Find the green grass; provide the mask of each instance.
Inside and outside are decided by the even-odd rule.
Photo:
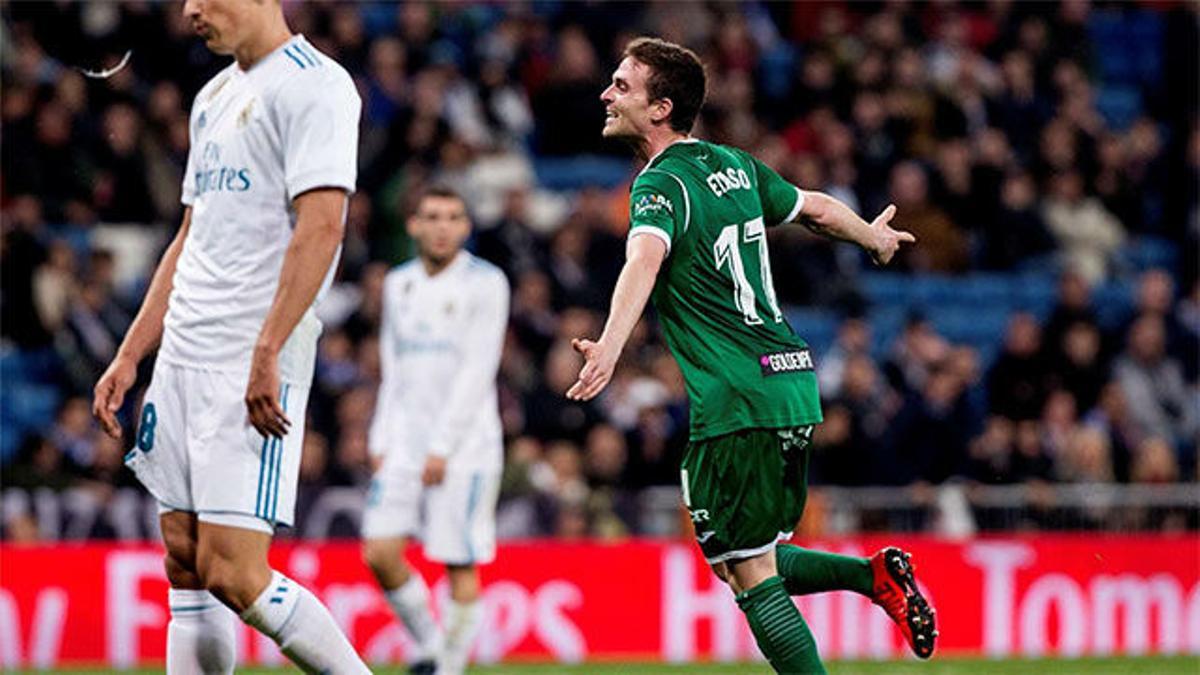
[[[906,661],[872,662],[858,661],[832,662],[828,665],[829,675],[1153,675],[1200,675],[1200,657],[1094,658],[1069,660],[1061,659],[1012,659],[1000,661],[973,659],[937,658],[928,662]],[[592,675],[655,674],[693,675],[752,674],[768,675],[772,671],[763,665],[742,663],[672,665],[644,663],[598,663],[575,666],[556,664],[517,664],[472,668],[469,672],[474,674],[517,675],[526,674],[575,673]],[[261,675],[298,672],[289,669],[238,669],[241,675]],[[376,675],[399,675],[407,671],[399,668],[375,669]],[[109,673],[109,670],[64,670],[59,672],[81,675],[85,673]],[[134,675],[164,672],[154,669],[122,671]],[[32,675],[37,671],[6,671],[16,674],[27,673]]]

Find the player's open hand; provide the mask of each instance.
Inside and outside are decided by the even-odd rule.
[[[278,358],[276,353],[262,348],[256,348],[253,355],[245,399],[250,423],[261,435],[281,438],[287,433],[291,423],[279,402],[280,380],[278,372]]]
[[[612,378],[619,352],[610,348],[602,342],[595,342],[584,339],[574,339],[571,344],[574,349],[585,357],[585,362],[576,381],[565,394],[568,399],[585,401],[590,400],[600,393]]]
[[[120,425],[116,418],[116,414],[124,402],[125,395],[136,379],[136,363],[119,356],[114,359],[95,386],[92,413],[107,434],[114,438],[120,439],[122,432]]]
[[[870,224],[875,240],[869,250],[870,255],[876,264],[885,265],[892,259],[902,242],[912,243],[916,241],[915,236],[909,232],[895,230],[890,227],[890,223],[896,212],[895,204],[889,204],[880,215],[875,218]]]

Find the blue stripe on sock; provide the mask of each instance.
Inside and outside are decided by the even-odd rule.
[[[212,605],[196,605],[194,606],[174,606],[170,607],[171,613],[190,612],[197,612],[206,610],[212,607]]]

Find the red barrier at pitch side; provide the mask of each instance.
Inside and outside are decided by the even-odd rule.
[[[1144,653],[1200,653],[1200,540],[1195,537],[1133,537],[1093,535],[982,539],[957,543],[925,538],[851,540],[810,542],[815,548],[851,554],[865,554],[889,542],[912,550],[921,582],[938,611],[943,652],[997,655],[1089,655]],[[739,660],[757,657],[751,635],[727,588],[715,580],[692,544],[634,541],[620,544],[539,542],[501,545],[497,562],[483,569],[485,616],[476,655],[479,660]],[[168,614],[160,548],[87,543],[49,547],[0,546],[0,666],[49,667],[60,664],[106,664],[116,667],[163,662]],[[360,562],[356,543],[281,544],[272,551],[272,565],[316,591],[369,662],[400,662],[410,646]],[[883,612],[853,593],[833,593],[797,599],[825,659],[907,657],[907,650]],[[239,632],[241,659],[247,663],[277,663],[283,660],[274,645],[248,629]],[[443,575],[414,552],[410,558],[432,584],[438,605],[445,603],[447,588]]]

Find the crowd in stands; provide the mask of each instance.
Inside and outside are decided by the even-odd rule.
[[[1197,5],[852,2],[703,4],[551,2],[525,3],[285,3],[291,27],[352,71],[364,100],[359,189],[351,201],[338,281],[319,310],[324,322],[301,468],[301,509],[326,486],[364,486],[370,475],[366,440],[379,372],[377,332],[383,276],[410,253],[402,225],[417,187],[446,184],[467,195],[477,229],[469,247],[505,270],[512,284],[511,320],[498,379],[507,455],[502,500],[530,505],[507,531],[568,537],[639,532],[638,490],[677,484],[679,459],[687,440],[687,406],[682,377],[657,333],[652,314],[638,327],[606,394],[591,404],[564,399],[581,363],[568,340],[598,334],[623,257],[629,183],[637,165],[628,149],[600,139],[604,110],[598,99],[627,39],[647,32],[694,47],[708,65],[709,97],[694,134],[747,149],[800,186],[827,191],[868,216],[895,202],[897,227],[918,237],[882,281],[858,251],[789,226],[771,234],[779,299],[838,318],[831,340],[815,347],[825,409],[812,460],[813,483],[852,486],[975,483],[1196,481],[1200,419],[1200,282],[1197,277],[1200,123],[1197,116]],[[101,495],[136,483],[121,463],[124,445],[101,434],[89,415],[91,387],[111,358],[139,304],[152,263],[178,222],[191,98],[225,63],[193,37],[176,4],[132,3],[7,3],[3,5],[2,156],[2,483],[7,488],[83,486]],[[903,287],[922,277],[967,279],[980,272],[1056,284],[1049,303],[1025,308],[973,306],[979,316],[1012,310],[986,344],[962,344],[943,334],[921,307],[907,307],[899,328],[881,333],[880,316],[890,309],[864,288],[866,278]],[[131,65],[107,80],[84,79],[75,66],[111,63],[132,48]],[[1102,307],[1097,288],[1124,288],[1121,307]],[[33,537],[28,524],[5,518],[5,537]],[[123,411],[128,429],[137,395]]]

